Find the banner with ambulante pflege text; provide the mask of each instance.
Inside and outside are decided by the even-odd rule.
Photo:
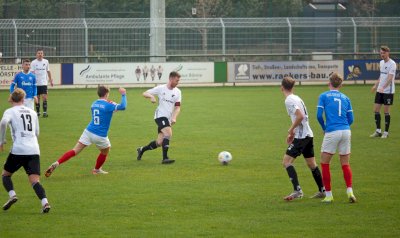
[[[75,85],[104,84],[132,84],[155,83],[166,83],[168,80],[170,72],[175,71],[179,72],[181,76],[181,80],[180,83],[214,83],[214,63],[207,62],[199,63],[151,63],[147,62],[145,63],[84,63],[74,64],[73,83]]]

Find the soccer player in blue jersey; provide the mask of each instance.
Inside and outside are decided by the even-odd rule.
[[[24,90],[26,94],[26,96],[24,100],[24,105],[29,108],[33,110],[34,110],[34,105],[37,101],[37,93],[36,80],[36,76],[30,72],[30,60],[26,59],[25,58],[22,62],[22,71],[16,74],[10,86],[10,93],[14,93],[13,92],[15,88],[20,88]]]
[[[83,132],[78,142],[73,149],[68,151],[64,154],[46,170],[45,176],[49,177],[56,168],[61,164],[80,153],[84,148],[92,144],[92,143],[96,145],[100,151],[96,163],[95,167],[92,172],[94,174],[109,174],[101,168],[104,163],[109,152],[111,145],[107,135],[110,125],[113,113],[125,109],[127,105],[126,91],[123,87],[118,90],[122,96],[121,103],[118,104],[108,100],[109,94],[109,88],[105,86],[99,86],[97,91],[99,99],[92,103],[91,110],[92,118],[89,124]]]
[[[326,190],[326,197],[322,202],[330,203],[333,202],[333,197],[331,187],[330,162],[333,156],[336,152],[338,150],[344,178],[347,188],[347,195],[350,202],[353,203],[357,201],[353,193],[352,186],[352,172],[349,164],[351,149],[351,135],[350,126],[353,122],[353,109],[349,98],[344,94],[339,91],[342,85],[343,80],[342,76],[336,73],[332,73],[329,78],[329,86],[330,90],[321,94],[319,98],[317,114],[317,118],[324,132],[324,137],[321,150],[321,162],[323,182]],[[323,114],[325,114],[325,122],[324,119]]]

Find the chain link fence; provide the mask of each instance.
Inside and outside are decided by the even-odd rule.
[[[51,58],[53,62],[127,62],[131,61],[144,62],[148,61],[152,58],[161,58],[166,61],[193,61],[292,60],[370,58],[379,51],[379,45],[388,45],[392,51],[392,55],[399,56],[400,50],[400,17],[386,18],[170,18],[154,21],[148,18],[115,18],[101,19],[97,18],[51,19],[0,19],[0,50],[2,63],[14,63],[23,58],[34,58],[37,48],[43,48],[47,58]],[[152,34],[150,29],[162,29],[163,37],[156,39],[162,39],[165,55],[150,55],[150,49]]]

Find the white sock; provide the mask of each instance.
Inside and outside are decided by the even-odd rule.
[[[9,193],[9,197],[11,198],[15,196],[16,196],[16,192],[14,190],[10,190]]]
[[[376,129],[376,132],[381,133],[381,129]]]
[[[325,193],[327,198],[328,197],[332,197],[333,195],[332,196],[332,191],[327,191]]]
[[[388,135],[388,132],[386,131],[385,130],[383,134]]]
[[[348,187],[347,189],[347,193],[352,193],[353,192],[352,187]]]
[[[41,201],[42,206],[43,206],[48,203],[48,202],[47,198],[43,198]]]

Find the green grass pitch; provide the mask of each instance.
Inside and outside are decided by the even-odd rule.
[[[388,140],[368,138],[374,129],[373,102],[374,94],[370,93],[370,86],[354,85],[344,87],[342,91],[351,98],[355,115],[355,121],[352,127],[352,149],[351,162],[353,173],[353,189],[359,201],[355,204],[348,204],[343,177],[337,156],[333,160],[331,167],[333,192],[335,199],[334,204],[321,204],[319,200],[308,199],[317,188],[303,158],[299,157],[295,163],[305,198],[289,202],[283,201],[282,197],[291,192],[291,184],[280,162],[286,149],[285,139],[290,123],[284,104],[284,97],[277,86],[257,87],[181,88],[183,95],[182,111],[175,126],[169,154],[177,162],[172,165],[161,165],[161,149],[150,151],[145,154],[142,161],[136,161],[136,148],[149,142],[156,137],[156,126],[153,120],[155,106],[140,95],[146,89],[128,89],[128,110],[114,114],[109,135],[113,147],[103,168],[111,173],[97,176],[90,174],[99,152],[93,145],[57,169],[50,178],[40,178],[52,207],[50,214],[40,215],[40,203],[29,184],[23,169],[14,174],[13,181],[19,200],[9,211],[0,211],[0,237],[349,237],[394,237],[399,235],[400,127],[399,97],[395,95],[390,133]],[[73,147],[90,120],[90,105],[97,98],[96,89],[64,90],[49,90],[49,118],[40,118],[41,171],[43,175],[45,169],[65,152]],[[295,91],[306,103],[315,137],[315,152],[318,163],[320,157],[319,152],[323,135],[315,117],[318,95],[329,88],[325,86],[297,86]],[[234,157],[229,166],[221,166],[217,159],[218,153],[224,150],[230,151]],[[7,102],[8,92],[2,90],[0,108],[2,112],[9,106]],[[117,89],[112,89],[110,99],[119,102],[120,98]],[[1,164],[5,161],[11,142],[0,155]],[[2,204],[8,199],[8,195],[2,187],[0,194]]]

